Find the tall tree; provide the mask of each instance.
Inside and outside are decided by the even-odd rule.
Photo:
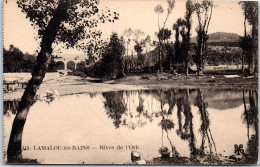
[[[134,65],[134,66],[138,68],[138,64],[141,65],[145,64],[144,63],[144,61],[143,61],[145,57],[141,53],[143,50],[143,46],[144,48],[145,43],[144,39],[140,38],[143,37],[145,35],[144,31],[143,31],[140,29],[135,29],[133,35],[134,35],[134,39],[133,39],[135,43],[134,48],[134,49],[137,53],[138,59],[137,57],[137,62],[136,60],[135,62],[133,58]]]
[[[137,53],[138,58],[137,59],[137,69],[140,64],[141,68],[144,66],[144,61],[145,57],[142,53],[144,45],[144,43],[142,42],[137,42],[135,46],[134,47],[134,48]]]
[[[145,65],[149,66],[149,69],[151,64],[150,57],[150,49],[152,45],[152,41],[150,36],[148,34],[144,40],[144,47],[147,49],[145,50],[146,52],[145,58],[147,61],[146,60],[147,64]],[[149,56],[148,58],[148,54],[149,52]]]
[[[186,28],[187,22],[185,19],[179,18],[173,26],[173,28],[176,32],[175,37],[176,38],[175,45],[175,55],[178,66],[178,68],[180,64],[185,67],[186,67],[186,61],[189,61],[188,60],[187,51],[188,47],[187,46],[188,44],[187,39],[187,32]],[[181,34],[182,39],[180,42],[179,37]],[[187,67],[188,66],[188,62],[187,63]]]
[[[185,23],[186,33],[184,29],[183,32],[183,39],[184,53],[185,71],[186,75],[189,75],[188,70],[191,53],[190,54],[191,48],[190,41],[191,37],[191,33],[192,19],[192,15],[194,11],[194,6],[192,1],[191,0],[187,0],[186,4],[186,8],[185,17],[186,25]]]
[[[244,42],[249,41],[249,46],[247,46],[249,50],[249,70],[250,74],[255,74],[258,68],[257,66],[258,58],[258,2],[256,1],[243,1],[238,3],[241,5],[245,17],[244,22]],[[251,33],[249,34],[247,34],[247,30],[246,25],[248,22],[251,27]]]
[[[126,57],[124,58],[124,62],[126,69],[127,72],[129,72],[130,61],[129,60],[129,55],[128,50],[129,52],[129,46],[131,42],[131,38],[129,38],[133,35],[134,31],[130,28],[124,30],[123,35],[126,36]]]
[[[120,40],[117,33],[112,33],[111,38],[110,36],[110,41],[105,51],[102,59],[104,64],[104,71],[105,69],[112,78],[114,78],[116,75],[116,78],[124,77],[125,75],[123,65],[123,55],[125,51],[124,45],[121,38]]]
[[[175,46],[173,42],[167,42],[164,46],[165,48],[167,61],[165,61],[169,64],[167,64],[169,68],[168,68],[170,71],[171,74],[173,71],[174,55],[174,50]]]
[[[180,27],[178,23],[178,20],[173,26],[173,30],[175,30],[175,42],[174,46],[175,50],[175,55],[173,61],[173,66],[175,67],[173,67],[176,72],[177,68],[176,70],[177,67],[179,62],[180,62],[181,56],[180,42],[179,38],[180,34]]]
[[[161,28],[157,35],[157,37],[162,43],[161,49],[160,47],[158,48],[162,50],[161,51],[160,56],[161,54],[161,60],[164,64],[165,63],[164,60],[166,59],[164,59],[166,51],[165,53],[166,50],[168,52],[172,49],[168,49],[170,48],[166,46],[169,46],[169,39],[170,39],[172,34],[171,30],[170,30],[166,28],[162,28],[162,30]],[[172,66],[171,63],[172,62],[170,59],[170,67]],[[170,53],[168,53],[168,55],[173,55]],[[172,59],[171,57],[168,58]],[[167,48],[168,50],[165,49]]]
[[[175,24],[173,26],[173,30],[175,30],[176,31],[175,36],[175,54],[176,60],[175,60],[177,63],[182,62],[184,65],[184,67],[186,75],[188,75],[188,70],[190,59],[190,52],[191,48],[190,44],[191,34],[192,16],[193,13],[195,9],[194,6],[193,2],[191,0],[187,0],[186,5],[186,10],[184,19],[179,18]],[[179,35],[181,34],[182,39],[182,43],[180,43],[179,39]]]
[[[243,4],[243,2],[238,2],[241,4],[242,4],[242,8],[244,12],[244,38],[240,38],[240,47],[241,47],[243,51],[242,58],[242,74],[244,77],[244,71],[245,57],[248,52],[248,48],[250,48],[246,45],[248,44],[247,40],[248,42],[247,38],[248,40],[247,35],[247,30],[246,26],[247,20],[247,12],[245,12],[246,10],[245,11],[246,6],[247,5]]]
[[[37,57],[37,64],[34,69],[32,74],[32,78],[30,79],[22,97],[13,124],[8,147],[7,156],[8,162],[18,162],[23,160],[21,148],[23,128],[30,108],[34,102],[36,93],[44,78],[47,69],[50,62],[53,49],[52,45],[55,43],[63,43],[66,48],[75,47],[84,49],[86,45],[84,39],[90,39],[88,43],[93,43],[100,38],[101,32],[99,31],[93,30],[100,22],[113,21],[118,18],[117,12],[111,15],[109,11],[100,11],[98,8],[99,0],[51,0],[47,1],[43,0],[34,1],[28,0],[17,0],[18,7],[22,9],[22,11],[31,22],[34,28],[38,29],[38,37],[40,40],[40,50]]]
[[[133,35],[134,31],[130,28],[129,28],[125,30],[124,29],[123,35],[126,36],[127,40],[126,38],[127,41],[126,42],[127,47],[126,48],[126,54],[128,57],[128,46],[130,45],[131,41],[130,37]]]
[[[175,5],[175,0],[167,0],[168,6],[167,10],[167,14],[162,26],[161,28],[160,25],[160,13],[161,15],[164,11],[163,7],[159,4],[154,8],[155,13],[159,14],[158,15],[158,33],[159,33],[161,29],[165,29],[166,21],[167,23],[168,18],[172,12],[173,9]],[[158,38],[159,42],[158,43],[159,53],[158,57],[159,69],[160,72],[163,72],[162,61],[162,50],[163,40],[162,42],[160,38]],[[164,32],[163,30],[162,39],[164,38]]]
[[[213,8],[213,2],[208,0],[202,0],[204,1],[194,3],[195,11],[197,16],[198,22],[198,27],[196,28],[197,36],[197,44],[195,47],[196,53],[196,57],[195,61],[197,65],[197,75],[203,75],[203,68],[205,61],[205,53],[207,49],[208,33],[209,26],[211,19]]]
[[[239,40],[239,44],[243,52],[242,55],[242,74],[244,77],[245,73],[245,66],[246,60],[249,60],[249,61],[246,62],[249,62],[250,60],[250,57],[252,55],[252,51],[250,43],[251,43],[251,37],[249,36],[245,33],[244,37],[240,37]]]

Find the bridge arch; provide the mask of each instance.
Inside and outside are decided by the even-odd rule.
[[[66,69],[65,65],[65,62],[63,61],[57,61],[56,64],[56,69],[59,70],[66,70],[65,67]]]
[[[67,70],[71,69],[69,70],[75,70],[76,68],[76,63],[75,62],[71,60],[72,61],[68,61],[67,64]]]

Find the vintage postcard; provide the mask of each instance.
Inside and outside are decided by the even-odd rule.
[[[220,1],[198,0],[28,0],[4,0],[2,12],[3,16],[3,154],[4,164],[81,164],[164,165],[258,165],[258,142],[259,138],[258,121],[258,1]]]

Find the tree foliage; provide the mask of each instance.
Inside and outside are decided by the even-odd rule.
[[[134,48],[138,55],[143,51],[142,45],[139,43],[137,43],[134,47]]]
[[[164,11],[164,10],[160,3],[156,6],[155,6],[154,10],[157,15],[158,13],[158,35],[161,29],[164,30],[165,28],[166,23],[168,19],[168,18],[172,12],[173,9],[175,5],[175,0],[167,0],[168,7],[167,8],[167,14],[162,26],[161,28],[160,23],[160,13],[161,15]],[[164,35],[165,35],[163,30],[162,33],[160,36],[157,35],[159,41],[158,43],[159,53],[158,51],[159,55],[158,55],[159,71],[161,72],[163,71],[162,62],[162,55],[163,55],[162,51],[162,47],[164,43],[165,42],[160,40],[165,38]]]
[[[63,19],[60,25],[55,28],[59,30],[58,31],[54,43],[58,44],[63,43],[66,48],[73,47],[84,49],[89,45],[86,44],[91,43],[94,44],[98,44],[101,42],[98,40],[101,36],[101,32],[95,28],[97,27],[99,23],[103,23],[106,21],[113,22],[120,16],[116,12],[112,12],[109,10],[104,11],[100,11],[98,7],[99,1],[97,0],[75,0],[71,1],[67,0],[47,0],[49,1],[41,0],[17,0],[18,7],[22,8],[22,11],[31,22],[33,27],[38,30],[38,39],[40,39],[45,35],[45,31],[50,21],[53,17],[58,6],[61,2],[65,2],[63,8],[67,8],[67,12],[63,13]],[[88,39],[88,43],[85,40]]]
[[[186,10],[184,19],[178,19],[176,24],[178,24],[174,26],[178,26],[179,29],[178,30],[181,35],[182,39],[182,41],[181,45],[175,45],[181,48],[176,48],[177,50],[177,54],[181,54],[176,56],[182,57],[183,65],[184,69],[185,67],[185,72],[187,76],[188,74],[188,69],[190,64],[191,56],[190,51],[191,53],[191,46],[190,42],[191,38],[191,28],[192,22],[191,18],[193,13],[195,9],[195,7],[192,1],[191,0],[187,0],[186,5]]]
[[[198,75],[202,73],[202,71],[205,61],[205,52],[207,48],[208,33],[209,26],[211,19],[213,8],[214,6],[212,1],[206,0],[202,0],[204,1],[194,3],[194,7],[196,15],[197,15],[198,23],[198,27],[196,28],[197,36],[197,44],[195,48],[196,52],[196,57],[195,62],[197,65],[197,67]]]
[[[258,2],[254,1],[242,1],[240,2],[239,3],[244,13],[245,18],[244,21],[244,37],[240,40],[241,46],[246,56],[249,57],[249,69],[251,74],[255,73],[257,71],[258,53]],[[246,26],[247,21],[250,26],[251,24],[251,33],[248,34],[247,31],[247,24]],[[242,63],[244,60],[244,58],[242,58]]]
[[[127,45],[126,50],[126,54],[128,57],[128,48],[131,41],[130,37],[134,34],[134,31],[130,28],[126,29],[125,29],[123,33],[124,37],[125,35],[127,39],[125,40],[127,40],[126,45]]]
[[[117,33],[112,33],[111,38],[110,36],[110,41],[106,48],[102,59],[104,73],[106,71],[108,75],[114,78],[115,76],[118,77],[122,77],[123,74],[124,76],[123,67],[123,55],[125,51],[125,48],[122,42],[122,40],[120,40]]]
[[[158,14],[160,14],[164,12],[164,10],[161,4],[159,4],[155,6],[154,11]]]
[[[188,76],[188,68],[190,63],[191,55],[190,56],[191,46],[190,42],[191,36],[191,28],[192,22],[191,18],[193,13],[195,9],[195,7],[192,1],[191,0],[187,0],[186,3],[186,9],[184,19],[182,18],[177,19],[176,23],[173,26],[173,30],[175,30],[176,31],[175,36],[175,62],[174,60],[175,66],[179,66],[179,64],[181,64],[183,68],[184,66],[185,72]],[[182,40],[179,39],[179,38],[181,34]]]
[[[21,70],[25,70],[24,71],[32,69],[32,66],[35,65],[35,57],[31,56],[33,57],[25,56],[22,52],[22,51],[15,47],[16,46],[10,45],[9,50],[4,49],[3,52],[3,71],[6,72],[20,72]],[[34,57],[34,61],[33,59]]]
[[[157,35],[158,39],[161,39],[159,40],[164,41],[169,40],[172,34],[171,30],[170,30],[166,28],[164,29],[160,29],[159,33]]]

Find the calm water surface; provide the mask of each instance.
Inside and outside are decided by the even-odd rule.
[[[40,163],[49,164],[53,163],[72,164],[86,163],[91,164],[95,163],[100,164],[122,163],[131,161],[130,155],[132,151],[136,150],[141,154],[142,159],[149,160],[161,156],[158,150],[163,147],[168,147],[172,157],[176,155],[189,158],[196,155],[201,155],[214,154],[226,156],[234,155],[234,144],[243,145],[243,150],[248,154],[254,154],[257,141],[258,131],[258,119],[257,115],[258,111],[258,95],[256,90],[235,90],[181,89],[183,90],[175,89],[167,90],[158,89],[154,90],[124,91],[98,93],[94,94],[84,94],[61,96],[51,100],[38,100],[31,108],[24,127],[22,143],[23,147],[29,147],[31,150],[23,150],[23,158],[37,159]],[[15,114],[18,101],[4,101],[4,143],[6,152],[10,133]],[[39,150],[42,146],[63,146],[62,150]],[[66,146],[71,148],[67,150],[64,150]],[[118,151],[118,146],[122,146]]]

